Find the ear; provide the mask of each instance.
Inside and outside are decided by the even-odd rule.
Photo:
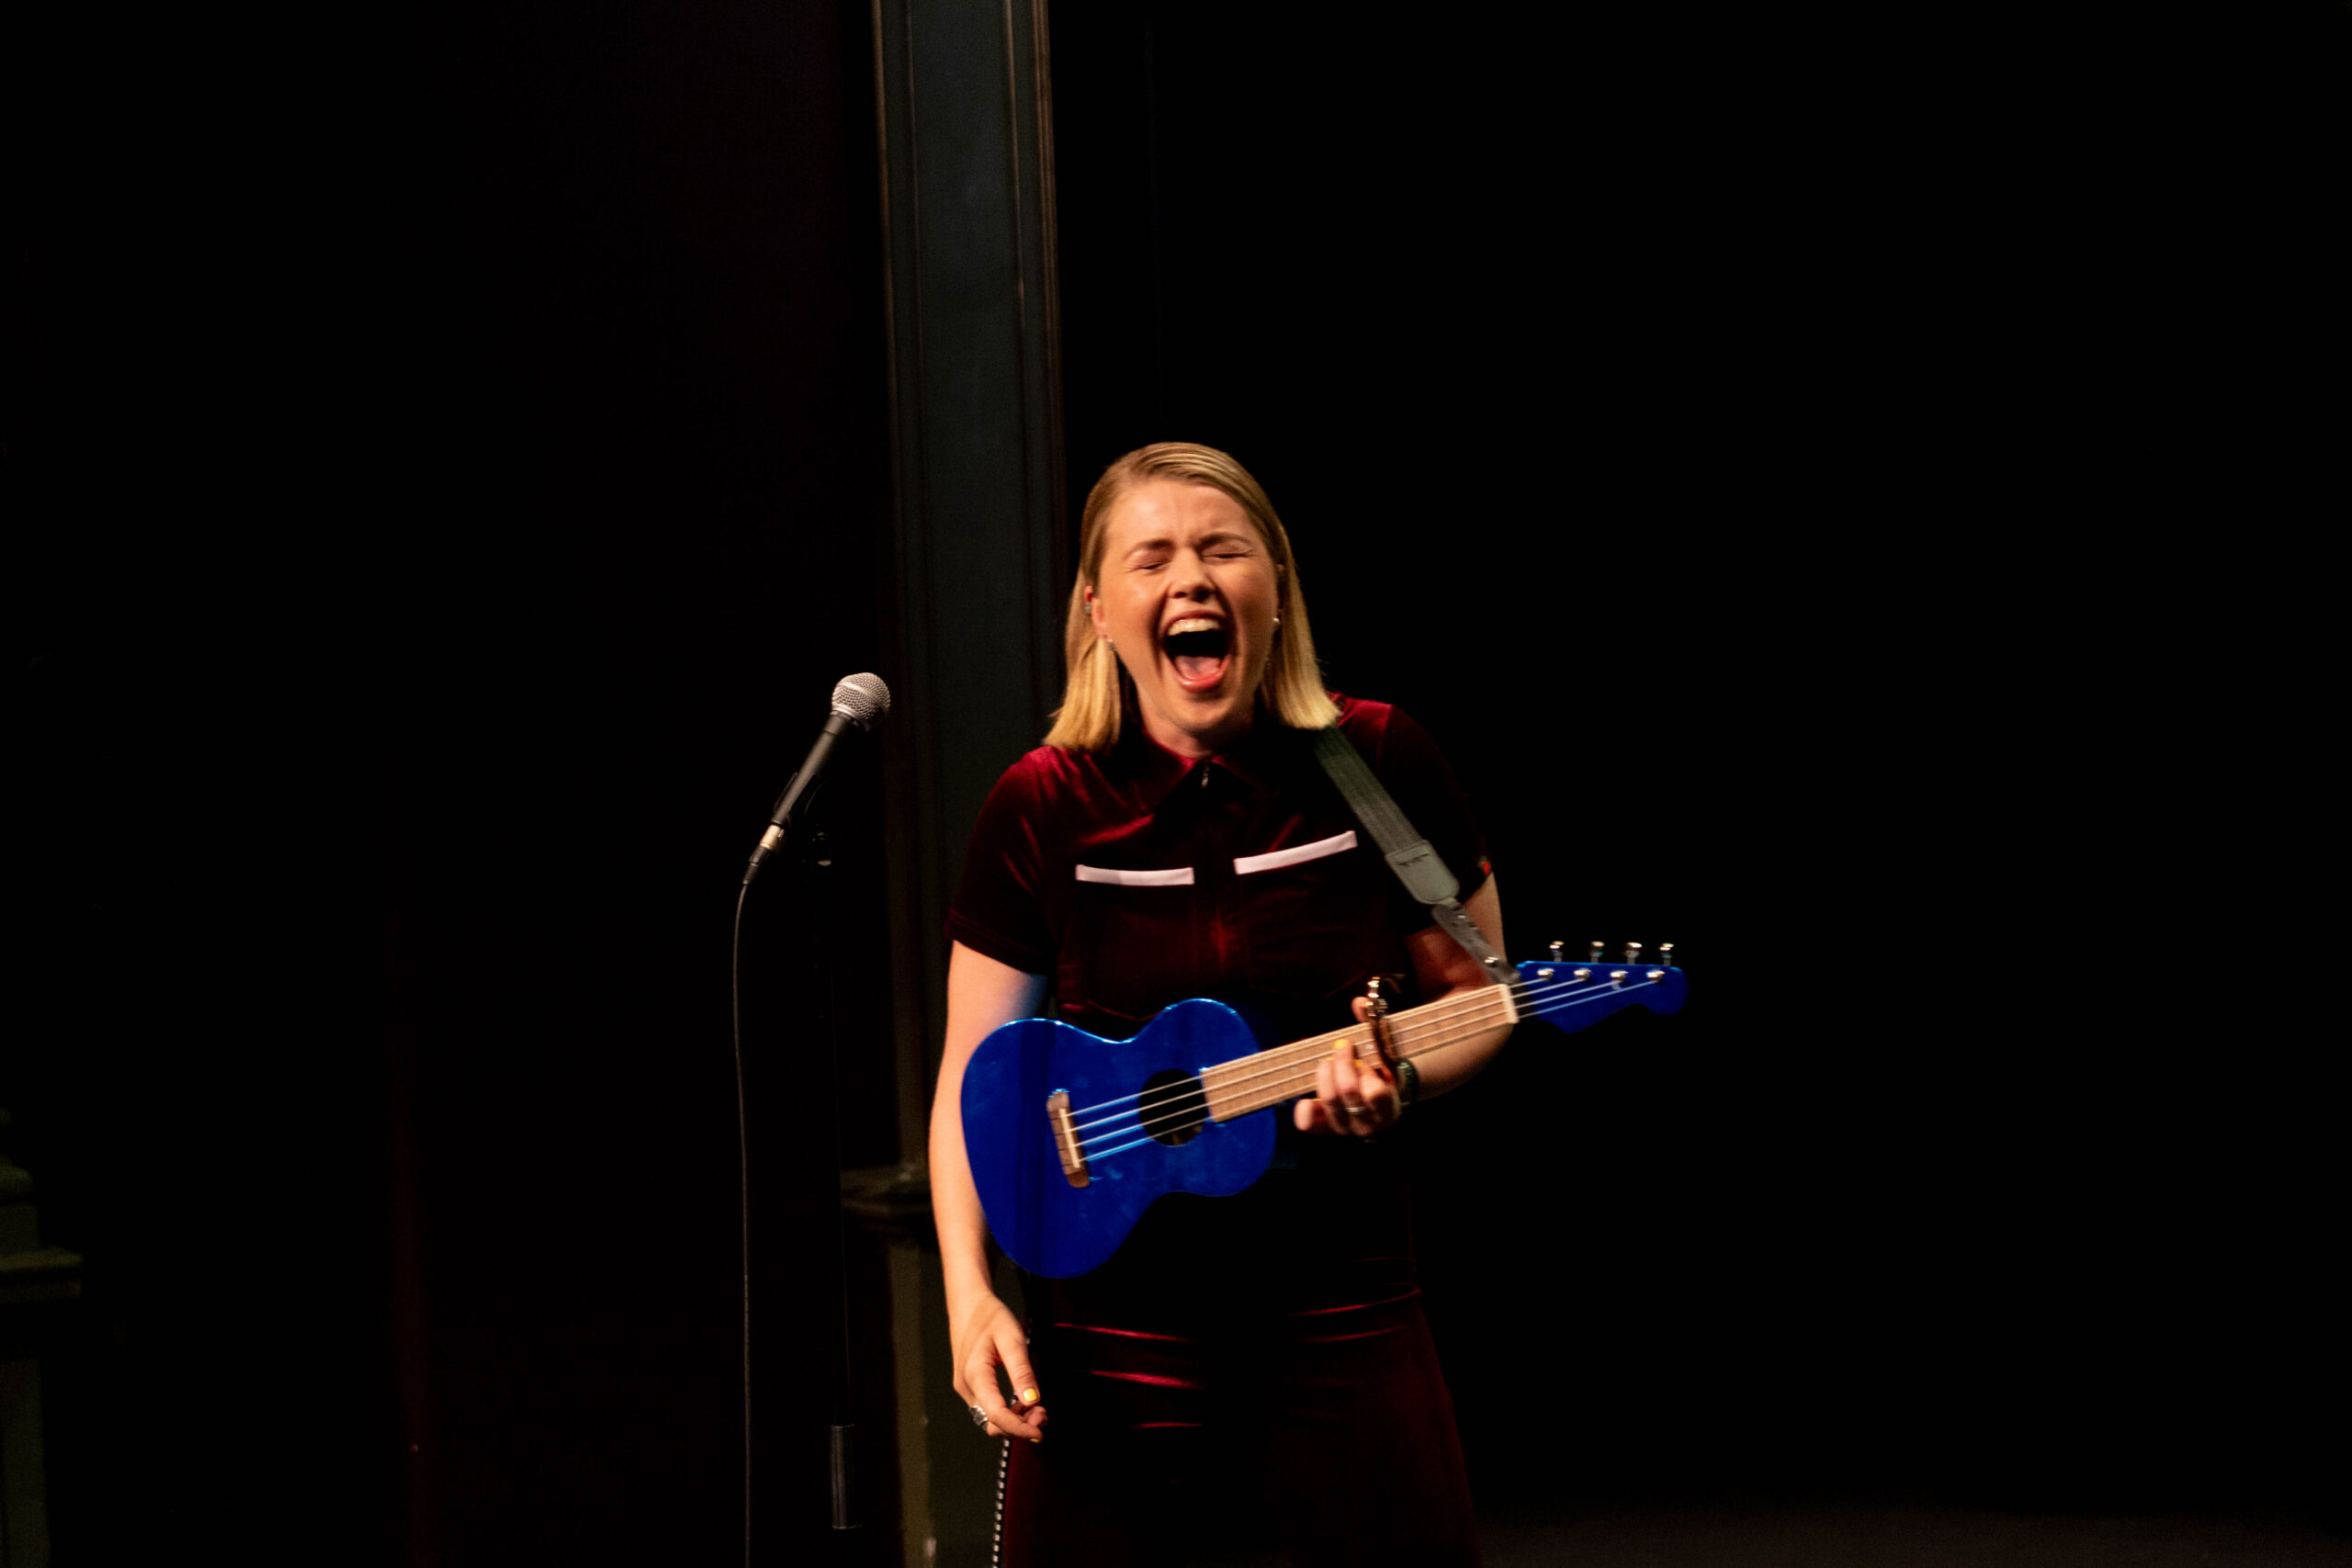
[[[1085,602],[1090,619],[1098,636],[1107,636],[1107,618],[1105,610],[1090,585],[1085,591]]]

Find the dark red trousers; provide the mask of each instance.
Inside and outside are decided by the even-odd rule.
[[[1000,1568],[1163,1568],[1280,1544],[1302,1568],[1472,1568],[1480,1562],[1472,1506],[1453,1416],[1407,1257],[1355,1258],[1304,1291],[1271,1281],[1140,1303],[1129,1292],[1107,1299],[1080,1281],[1032,1281],[1031,1348],[1048,1424],[1044,1443],[1008,1442],[999,1529]]]

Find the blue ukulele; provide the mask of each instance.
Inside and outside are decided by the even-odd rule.
[[[967,1156],[991,1232],[1012,1260],[1035,1274],[1061,1279],[1091,1270],[1113,1255],[1153,1200],[1174,1190],[1217,1197],[1244,1190],[1268,1168],[1275,1141],[1274,1107],[1313,1092],[1318,1066],[1344,1040],[1361,1062],[1382,1058],[1381,1044],[1363,1023],[1271,1049],[1234,1007],[1194,998],[1167,1008],[1129,1041],[1112,1042],[1056,1020],[1022,1019],[995,1029],[977,1048],[964,1074],[961,1102]],[[1667,963],[1641,966],[1635,943],[1620,967],[1604,965],[1597,943],[1591,962],[1521,964],[1510,982],[1453,996],[1385,1018],[1389,1059],[1410,1058],[1530,1018],[1572,1032],[1634,1003],[1668,1013],[1683,1005],[1685,975]]]

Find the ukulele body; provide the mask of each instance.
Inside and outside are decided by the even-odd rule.
[[[1179,1081],[1273,1044],[1238,1009],[1217,1001],[1195,998],[1168,1007],[1128,1041],[1111,1041],[1053,1019],[1021,1019],[993,1031],[977,1048],[964,1073],[961,1100],[967,1158],[991,1233],[1012,1260],[1032,1273],[1060,1279],[1086,1272],[1110,1258],[1153,1200],[1174,1190],[1217,1197],[1245,1190],[1269,1168],[1275,1143],[1274,1106],[1217,1122]],[[1084,1186],[1072,1183],[1047,1106],[1057,1091],[1066,1092],[1077,1139],[1085,1155]]]

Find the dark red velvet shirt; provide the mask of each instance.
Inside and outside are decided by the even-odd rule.
[[[1162,749],[1131,724],[1120,745],[1093,755],[1042,747],[1007,771],[982,808],[947,928],[953,939],[1012,967],[1049,977],[1062,1018],[1096,1034],[1125,1039],[1170,1003],[1201,995],[1253,1008],[1284,1042],[1342,1026],[1373,974],[1412,975],[1404,937],[1430,924],[1428,909],[1408,896],[1314,757],[1310,736],[1261,719],[1233,750],[1196,762]],[[1274,1170],[1234,1198],[1162,1197],[1108,1264],[1074,1280],[1032,1281],[1031,1309],[1047,1318],[1188,1330],[1236,1312],[1326,1311],[1413,1292],[1407,1196],[1393,1145],[1297,1134],[1281,1111]],[[1340,698],[1342,728],[1411,821],[1453,870],[1465,899],[1489,874],[1471,810],[1427,732],[1386,704]]]
[[[1011,966],[1049,977],[1062,1017],[1094,1032],[1124,1039],[1172,1002],[1199,995],[1255,1007],[1289,1040],[1346,1023],[1349,1001],[1374,973],[1410,974],[1402,937],[1430,923],[1427,910],[1408,895],[1313,756],[1308,736],[1262,719],[1230,750],[1195,762],[1158,746],[1132,723],[1119,746],[1095,755],[1041,747],[1005,773],[981,810],[947,930],[951,938]],[[1341,727],[1414,824],[1454,872],[1465,900],[1487,875],[1482,843],[1467,803],[1426,731],[1389,705],[1340,697]]]

